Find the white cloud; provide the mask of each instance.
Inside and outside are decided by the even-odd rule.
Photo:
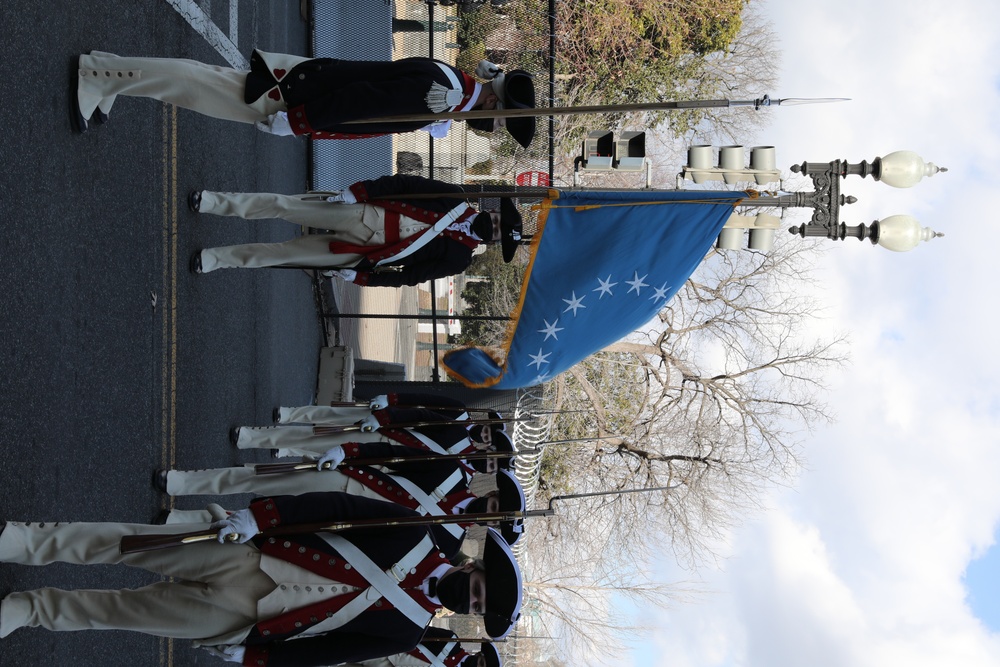
[[[1000,362],[994,352],[998,327],[993,286],[998,217],[991,181],[1000,144],[1000,46],[995,37],[1000,5],[971,0],[847,0],[836,3],[768,0],[767,11],[781,37],[785,63],[778,96],[853,97],[851,103],[774,109],[772,126],[758,138],[777,147],[779,165],[846,158],[854,162],[906,148],[951,169],[902,192],[857,176],[842,181],[844,192],[861,200],[841,213],[851,225],[905,212],[948,235],[900,255],[851,239],[834,242],[818,261],[824,280],[817,294],[829,308],[829,327],[851,331],[853,365],[830,379],[829,401],[839,416],[839,423],[807,439],[807,469],[794,489],[777,492],[773,509],[731,536],[724,571],[704,571],[705,586],[715,592],[699,603],[681,605],[665,614],[654,642],[664,647],[663,666],[779,667],[797,665],[930,667],[949,663],[972,667],[1000,664],[1000,643],[966,607],[962,576],[969,561],[991,547],[1000,517],[1000,493],[994,480],[1000,465]]]

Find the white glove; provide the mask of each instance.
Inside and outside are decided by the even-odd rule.
[[[241,663],[244,661],[246,647],[239,645],[221,645],[219,648],[207,646],[202,646],[209,654],[226,662]]]
[[[387,395],[383,394],[375,397],[371,399],[369,407],[372,411],[384,409],[388,406],[388,399]]]
[[[323,454],[317,462],[317,469],[321,471],[337,468],[345,459],[346,455],[342,446],[338,445],[333,447]]]
[[[357,271],[350,269],[339,269],[331,271],[332,275],[337,277],[347,282],[353,282],[357,276]]]
[[[290,136],[294,134],[288,120],[286,112],[279,111],[268,116],[267,121],[258,121],[254,124],[258,130],[278,136]]]
[[[337,192],[326,197],[326,201],[330,203],[335,203],[354,204],[358,202],[352,191],[344,189],[346,190]]]
[[[502,71],[496,64],[484,59],[479,62],[475,71],[475,75],[483,79],[490,81],[496,78],[498,74]]]
[[[380,428],[380,424],[376,416],[370,415],[369,416],[358,422],[357,423],[360,427],[361,432],[368,433],[376,431]]]
[[[222,543],[233,541],[241,544],[249,541],[260,531],[252,512],[248,509],[242,509],[231,513],[227,519],[213,523],[212,528],[218,529],[218,541]],[[238,537],[231,539],[227,539],[227,535],[235,535]]]
[[[442,138],[446,137],[453,121],[449,120],[440,121],[436,121],[426,126],[419,128],[420,130],[428,132],[433,138]]]

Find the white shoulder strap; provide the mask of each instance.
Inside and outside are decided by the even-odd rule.
[[[442,650],[435,654],[428,647],[421,643],[417,648],[431,666],[435,667],[445,667],[445,662],[438,656],[448,656],[457,644],[457,642],[450,642],[445,644]]]
[[[446,496],[448,491],[460,482],[463,477],[461,469],[456,469],[439,487],[429,494],[423,491],[417,484],[402,476],[392,475],[397,484],[416,500],[426,513],[432,516],[442,516],[448,513],[437,504]],[[465,530],[456,524],[443,524],[444,528],[456,538],[460,538]]]
[[[430,622],[433,614],[418,603],[406,592],[399,587],[398,583],[435,548],[429,535],[425,535],[422,540],[399,561],[385,572],[356,546],[339,534],[322,532],[319,535],[331,546],[383,597],[415,624],[424,627]]]
[[[397,261],[412,254],[427,244],[436,237],[470,207],[467,203],[462,202],[443,216],[429,228],[425,230],[408,246],[392,256],[383,259],[376,263],[377,266]]]

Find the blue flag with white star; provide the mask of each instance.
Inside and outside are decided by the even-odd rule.
[[[648,323],[682,286],[709,250],[743,193],[724,192],[630,191],[622,192],[571,192],[543,201],[518,308],[501,358],[480,348],[465,348],[447,353],[442,361],[448,373],[471,387],[515,388],[540,384]]]

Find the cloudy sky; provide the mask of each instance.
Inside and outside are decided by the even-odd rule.
[[[659,618],[659,631],[633,653],[632,665],[693,666],[994,666],[1000,664],[1000,547],[995,546],[1000,504],[1000,361],[997,357],[996,263],[1000,234],[991,180],[999,177],[1000,100],[998,94],[1000,4],[978,0],[839,0],[835,2],[767,0],[766,11],[780,36],[784,63],[779,90],[769,91],[775,97],[851,97],[851,103],[774,110],[772,126],[756,139],[777,146],[778,165],[845,158],[855,162],[907,148],[950,170],[905,191],[854,177],[843,183],[845,192],[861,199],[841,214],[852,225],[903,212],[948,235],[901,255],[849,238],[820,260],[831,326],[851,332],[852,365],[829,379],[837,423],[807,438],[807,467],[793,487],[774,494],[770,509],[731,535],[722,569],[699,572],[708,592],[701,603],[680,605]],[[692,578],[667,562],[667,577]]]

